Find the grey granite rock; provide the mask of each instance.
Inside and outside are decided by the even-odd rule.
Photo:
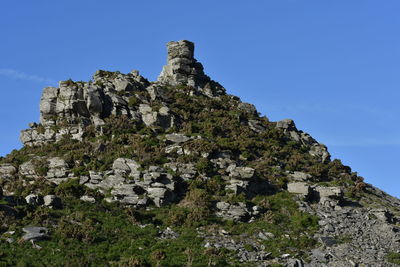
[[[139,179],[141,175],[140,168],[140,164],[136,162],[136,161],[132,159],[123,158],[119,158],[114,161],[112,169],[116,172],[114,173],[122,174],[126,174],[137,179]]]
[[[85,196],[80,197],[80,200],[94,204],[95,202],[96,204],[96,199],[93,197],[87,195],[83,195]]]
[[[255,172],[255,170],[254,168],[246,167],[237,167],[236,164],[232,164],[234,165],[230,165],[226,170],[229,174],[229,176],[234,177],[240,179],[249,179],[253,177]]]
[[[253,104],[242,102],[243,103],[239,103],[238,108],[238,109],[247,113],[251,115],[257,115],[257,110],[255,106]]]
[[[282,129],[288,139],[298,142],[309,147],[309,154],[316,157],[320,159],[321,162],[328,162],[330,159],[330,155],[325,145],[319,143],[308,134],[298,130],[293,120],[289,119],[286,119],[276,122],[276,127]]]
[[[25,162],[19,166],[19,174],[26,177],[33,178],[37,178],[38,176],[38,174],[36,172],[36,167],[34,163],[34,160],[30,160],[26,162]]]
[[[63,178],[68,176],[68,171],[67,173],[68,167],[68,166],[65,161],[65,160],[59,157],[48,158],[48,167],[49,169],[47,173],[47,178]]]
[[[173,143],[177,143],[177,144],[186,142],[190,140],[190,138],[182,134],[174,133],[170,134],[165,135],[166,140],[167,140]]]
[[[43,203],[43,198],[35,194],[29,194],[29,195],[25,197],[26,203],[29,205],[35,206],[40,205]]]
[[[15,176],[17,172],[17,170],[13,165],[9,164],[0,164],[0,179],[10,179],[15,178]]]
[[[289,172],[288,175],[291,179],[291,180],[299,182],[303,182],[311,179],[313,177],[310,174],[302,172],[296,171],[292,172]]]
[[[304,197],[308,197],[311,194],[312,190],[310,186],[307,183],[303,182],[292,182],[287,184],[287,190],[292,193],[298,194]]]
[[[375,208],[366,208],[358,200],[345,198],[341,187],[325,187],[313,185],[320,177],[307,167],[299,166],[298,171],[287,171],[286,161],[279,156],[267,159],[274,162],[271,167],[272,179],[262,171],[258,172],[256,166],[266,160],[263,156],[254,160],[239,151],[197,151],[190,144],[198,138],[209,142],[210,136],[196,138],[173,132],[185,132],[185,119],[172,104],[171,90],[189,97],[198,96],[217,105],[218,101],[233,100],[227,110],[245,133],[258,138],[265,138],[264,132],[275,126],[282,142],[297,142],[303,151],[314,157],[310,162],[318,162],[325,167],[330,158],[327,148],[305,133],[297,129],[293,120],[288,119],[272,123],[260,118],[254,105],[241,102],[239,98],[225,94],[224,88],[205,75],[202,65],[194,58],[194,44],[187,41],[169,42],[167,63],[157,81],[150,83],[136,71],[126,74],[117,72],[97,71],[90,82],[61,81],[58,87],[48,87],[43,90],[40,106],[40,124],[31,123],[28,129],[21,132],[21,141],[28,146],[39,146],[68,137],[72,139],[90,141],[93,149],[86,156],[90,161],[99,154],[108,153],[120,136],[111,136],[99,142],[92,142],[90,137],[99,137],[108,130],[109,120],[123,118],[143,130],[137,134],[143,137],[153,134],[159,134],[159,154],[169,162],[159,166],[148,166],[145,160],[142,169],[138,162],[142,160],[140,153],[127,145],[113,155],[118,157],[107,170],[89,170],[88,174],[78,177],[80,184],[107,195],[105,201],[116,202],[136,208],[152,209],[153,204],[158,207],[183,200],[189,184],[216,185],[220,193],[213,198],[211,211],[223,219],[250,223],[268,212],[268,205],[255,202],[254,197],[286,190],[270,184],[277,176],[287,183],[287,191],[304,197],[294,196],[300,210],[319,217],[319,228],[313,237],[319,244],[305,257],[310,259],[310,266],[385,266],[386,251],[400,251],[399,216],[393,207],[400,207],[399,201],[378,190],[368,188],[370,195],[386,201],[382,204],[372,201],[366,204]],[[224,248],[232,252],[240,263],[252,263],[256,266],[266,266],[277,263],[289,266],[308,266],[292,251],[274,259],[263,244],[274,242],[275,238],[291,238],[291,232],[280,236],[258,229],[252,234],[231,236],[226,230],[212,233],[212,229],[203,235],[206,247],[218,249]],[[35,158],[20,165],[18,169],[9,164],[0,164],[0,179],[27,178],[24,185],[28,186],[47,169],[46,179],[58,184],[74,177],[69,167],[90,167],[86,160],[66,161],[60,157]],[[198,172],[194,162],[201,157],[208,158],[218,174],[208,176]],[[7,187],[3,187],[6,195],[2,198],[10,205],[0,204],[0,209],[8,216],[16,216],[17,212]],[[61,207],[61,201],[55,196],[46,196],[43,203],[50,208]],[[30,231],[25,240],[39,240],[45,231]],[[159,232],[162,239],[175,238],[175,231],[168,229]],[[30,205],[39,205],[38,195],[33,194],[25,198]],[[321,180],[334,183],[336,178],[329,173]],[[93,203],[97,200],[85,194],[80,200]],[[244,196],[247,201],[237,202],[236,195]],[[137,161],[124,157],[133,152]],[[204,107],[212,113],[214,107]]]
[[[62,202],[60,198],[54,195],[47,195],[43,197],[44,205],[51,208],[55,209],[63,207],[62,206]]]
[[[44,227],[28,226],[22,229],[25,233],[22,237],[23,240],[26,241],[36,241],[44,239],[48,237],[47,233],[48,229]]]
[[[194,57],[194,43],[185,40],[167,43],[168,50],[167,65],[164,66],[162,71],[158,78],[159,82],[175,86],[180,85],[186,85],[192,87],[197,91],[201,91],[206,95],[212,97],[215,95],[221,94],[225,92],[224,88],[215,82],[214,82],[206,75],[204,73],[202,64],[197,61]]]
[[[216,215],[225,219],[239,221],[246,221],[250,216],[250,212],[246,205],[244,203],[240,203],[232,204],[225,202],[217,202],[216,205],[217,210]]]

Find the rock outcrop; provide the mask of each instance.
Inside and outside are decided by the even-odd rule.
[[[204,72],[202,64],[194,58],[194,43],[185,40],[175,42],[171,42],[167,43],[168,49],[167,65],[163,67],[162,71],[158,78],[159,82],[175,86],[180,85],[187,85],[196,90],[199,90],[211,97],[225,92],[225,89],[217,83],[211,80]]]
[[[293,120],[289,119],[286,119],[276,122],[276,127],[281,129],[285,132],[286,137],[293,141],[300,142],[305,145],[311,147],[309,153],[314,156],[320,159],[321,162],[326,162],[330,160],[330,155],[325,145],[319,143],[307,133],[297,129],[297,128]]]
[[[4,179],[10,179],[14,178],[17,172],[17,170],[13,165],[9,164],[1,164],[0,167],[0,177]]]
[[[143,99],[143,94],[148,94],[152,100],[163,97],[163,87],[168,85],[175,86],[187,86],[193,90],[191,93],[203,94],[210,97],[215,97],[225,93],[225,89],[204,74],[203,67],[194,57],[194,44],[188,41],[168,42],[168,61],[156,82],[151,83],[135,70],[128,74],[123,74],[119,72],[111,72],[100,70],[93,75],[93,80],[87,82],[61,81],[58,87],[48,87],[43,90],[40,105],[40,124],[32,123],[31,128],[21,132],[20,138],[24,145],[40,145],[51,142],[57,142],[67,135],[76,140],[82,140],[86,127],[93,125],[99,128],[107,117],[124,115],[135,121],[140,121],[149,126],[160,126],[164,128],[168,128],[174,125],[174,119],[168,107],[164,106],[157,110],[153,110],[146,99]]]
[[[363,182],[362,178],[338,160],[331,160],[327,147],[297,128],[292,119],[271,122],[259,114],[254,106],[226,93],[224,88],[205,74],[202,64],[194,58],[194,44],[188,41],[169,42],[167,62],[156,82],[150,82],[135,71],[127,74],[98,70],[89,82],[61,81],[58,86],[44,88],[40,103],[40,123],[30,123],[30,129],[21,131],[21,140],[26,147],[0,159],[0,200],[1,230],[6,229],[9,220],[18,220],[20,215],[34,224],[41,221],[45,227],[20,227],[13,221],[13,226],[20,229],[0,233],[0,239],[12,244],[18,243],[9,236],[21,234],[21,241],[30,241],[35,249],[41,248],[33,242],[44,239],[61,238],[69,240],[75,238],[86,245],[97,246],[110,233],[96,233],[111,228],[113,219],[127,220],[114,225],[133,228],[111,231],[116,244],[121,235],[135,233],[135,238],[156,233],[155,237],[138,243],[148,246],[133,247],[131,240],[122,244],[129,244],[135,251],[150,250],[161,245],[150,243],[156,240],[178,242],[190,232],[190,240],[197,243],[196,251],[204,247],[209,262],[202,262],[201,266],[250,264],[256,266],[268,266],[279,264],[286,266],[392,266],[387,255],[400,253],[400,201]],[[192,253],[189,247],[185,252],[185,264],[191,265]],[[106,264],[126,266],[126,258],[117,263],[108,259]],[[163,256],[163,251],[151,251],[160,260]],[[213,262],[218,257],[227,257],[227,261]],[[128,265],[136,265],[136,260],[130,257]],[[92,214],[107,212],[99,219]],[[85,212],[95,206],[91,215]],[[223,228],[234,229],[231,234]],[[146,227],[155,227],[147,232]],[[66,229],[56,229],[60,225]]]
[[[128,74],[122,74],[118,72],[111,72],[99,70],[94,75],[92,81],[86,82],[61,81],[58,88],[54,87],[48,87],[43,90],[40,105],[40,124],[31,124],[31,128],[21,132],[20,140],[26,145],[40,145],[45,143],[58,141],[66,135],[70,135],[72,139],[82,140],[82,136],[86,127],[90,125],[99,126],[103,125],[106,118],[110,116],[126,115],[133,120],[140,118],[140,114],[137,108],[130,108],[129,101],[135,98],[135,94],[144,91],[150,83],[135,71]]]

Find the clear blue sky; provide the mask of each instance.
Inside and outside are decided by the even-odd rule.
[[[13,149],[21,147],[18,137],[20,130],[26,128],[28,123],[39,119],[39,101],[42,88],[70,78],[87,81],[97,69],[128,71],[137,69],[150,80],[155,80],[166,60],[166,41],[186,39],[196,42],[196,57],[204,64],[206,73],[226,87],[229,93],[240,96],[242,100],[256,104],[258,110],[272,120],[293,118],[298,127],[328,146],[333,158],[339,158],[371,183],[400,198],[399,170],[400,134],[399,104],[400,92],[400,0],[375,1],[361,0],[282,0],[248,1],[223,0],[213,1],[155,0],[138,1],[70,0],[66,1],[42,0],[0,1],[0,155],[5,155]]]

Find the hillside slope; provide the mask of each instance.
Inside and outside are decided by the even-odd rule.
[[[0,161],[1,200],[0,209],[0,264],[27,266],[305,266],[395,266],[400,263],[400,201],[363,181],[356,173],[336,159],[332,161],[326,147],[296,127],[291,119],[273,122],[259,114],[254,106],[226,93],[225,88],[204,73],[202,64],[194,58],[194,44],[188,41],[169,42],[167,63],[156,82],[150,82],[135,70],[128,74],[98,70],[89,82],[61,81],[58,88],[48,87],[43,90],[40,106],[40,123],[31,123],[29,128],[21,132],[22,149],[13,151]]]

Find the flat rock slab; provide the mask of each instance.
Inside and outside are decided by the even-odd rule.
[[[172,133],[174,134],[168,134],[164,137],[169,141],[175,143],[182,143],[186,142],[190,140],[190,138],[184,135],[176,133]]]
[[[23,235],[22,238],[25,241],[31,241],[29,240],[35,241],[44,239],[47,237],[47,233],[48,229],[44,227],[28,226],[22,229],[26,234]]]

